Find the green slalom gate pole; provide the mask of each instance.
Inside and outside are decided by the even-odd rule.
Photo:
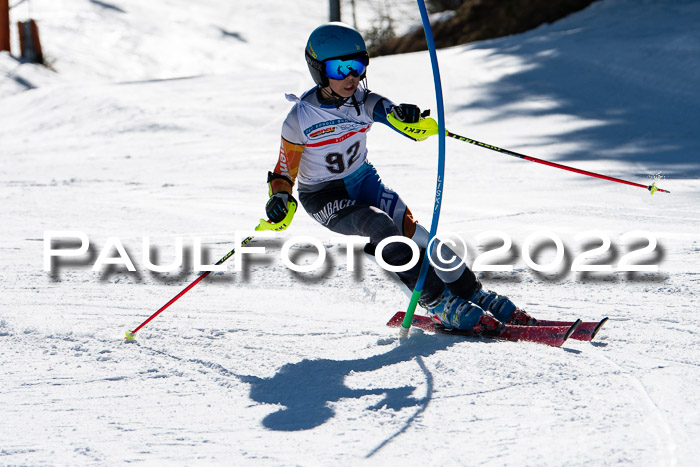
[[[430,253],[429,248],[437,230],[444,187],[445,155],[445,142],[446,136],[442,88],[435,44],[433,35],[424,0],[417,0],[426,39],[430,55],[434,81],[438,114],[438,125],[439,145],[438,168],[437,182],[433,214],[428,245],[415,288],[412,294],[404,320],[399,331],[400,339],[407,337],[416,307],[420,298],[427,274],[430,262]]]

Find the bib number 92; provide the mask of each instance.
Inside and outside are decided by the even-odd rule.
[[[330,153],[326,155],[325,160],[327,164],[326,169],[333,174],[339,174],[344,172],[348,168],[357,160],[360,146],[360,142],[358,141],[348,148],[345,154],[339,153]],[[347,156],[347,162],[345,161]]]

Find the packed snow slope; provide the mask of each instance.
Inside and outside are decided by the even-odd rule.
[[[290,106],[283,93],[301,93],[312,86],[302,54],[307,36],[328,14],[316,1],[32,0],[31,6],[52,71],[0,54],[0,400],[0,465],[104,465],[133,462],[153,465],[556,465],[694,466],[700,456],[700,325],[697,300],[700,289],[700,140],[696,126],[700,107],[700,3],[691,1],[603,0],[568,18],[521,35],[444,50],[439,52],[449,129],[470,138],[556,162],[670,190],[652,196],[645,190],[534,164],[454,140],[447,142],[447,170],[439,232],[466,240],[469,262],[514,266],[510,271],[480,272],[484,285],[507,295],[538,318],[610,320],[595,343],[568,341],[563,348],[414,332],[401,346],[385,323],[409,301],[392,276],[358,252],[351,272],[345,248],[300,209],[291,227],[275,238],[254,240],[249,246],[266,247],[266,254],[247,255],[239,272],[232,259],[142,329],[132,345],[122,337],[195,279],[195,240],[202,240],[203,264],[212,263],[236,246],[236,231],[251,231],[265,213],[266,174],[276,163],[281,124]],[[437,161],[437,138],[416,144],[377,124],[369,136],[370,160],[426,226],[432,217]],[[394,100],[436,109],[428,54],[421,53],[371,60],[368,87]],[[51,271],[44,271],[45,247],[76,249],[77,238],[45,243],[45,231],[82,231],[91,245],[83,255],[49,261]],[[311,241],[320,241],[328,254],[322,268],[297,273],[281,262],[282,245],[296,237],[290,255],[297,264],[310,264],[319,256]],[[185,264],[169,273],[150,272],[143,254],[162,266],[176,259],[177,237],[183,238]],[[572,272],[573,264],[599,266],[608,271]],[[12,9],[13,21],[24,19],[26,3]],[[135,271],[105,261],[133,261]],[[646,266],[651,271],[624,271],[626,265]]]

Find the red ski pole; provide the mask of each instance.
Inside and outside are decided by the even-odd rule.
[[[529,161],[581,174],[606,180],[629,185],[644,188],[650,191],[653,196],[657,191],[661,192],[670,193],[669,191],[656,187],[655,182],[648,186],[641,184],[584,170],[536,158],[474,140],[463,136],[458,135],[446,130],[446,135],[455,139],[508,155]]]
[[[153,314],[134,329],[126,332],[125,341],[130,342],[135,341],[135,334],[147,324],[170,306],[205,278],[212,272],[210,271],[204,271],[191,283]],[[261,219],[260,224],[254,229],[257,231],[280,231],[285,229],[290,225],[297,206],[295,202],[289,202],[289,210],[285,218],[280,223],[273,223],[267,220]],[[217,266],[228,260],[235,252],[235,247],[213,265]],[[243,240],[240,247],[243,247],[255,238],[251,236]]]

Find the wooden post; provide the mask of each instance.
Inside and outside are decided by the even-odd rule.
[[[9,2],[9,0],[0,0],[0,51],[7,51],[11,53],[10,34]]]
[[[17,23],[18,27],[20,42],[21,57],[29,62],[43,64],[43,54],[39,37],[39,33],[37,24],[32,18],[26,21]]]

